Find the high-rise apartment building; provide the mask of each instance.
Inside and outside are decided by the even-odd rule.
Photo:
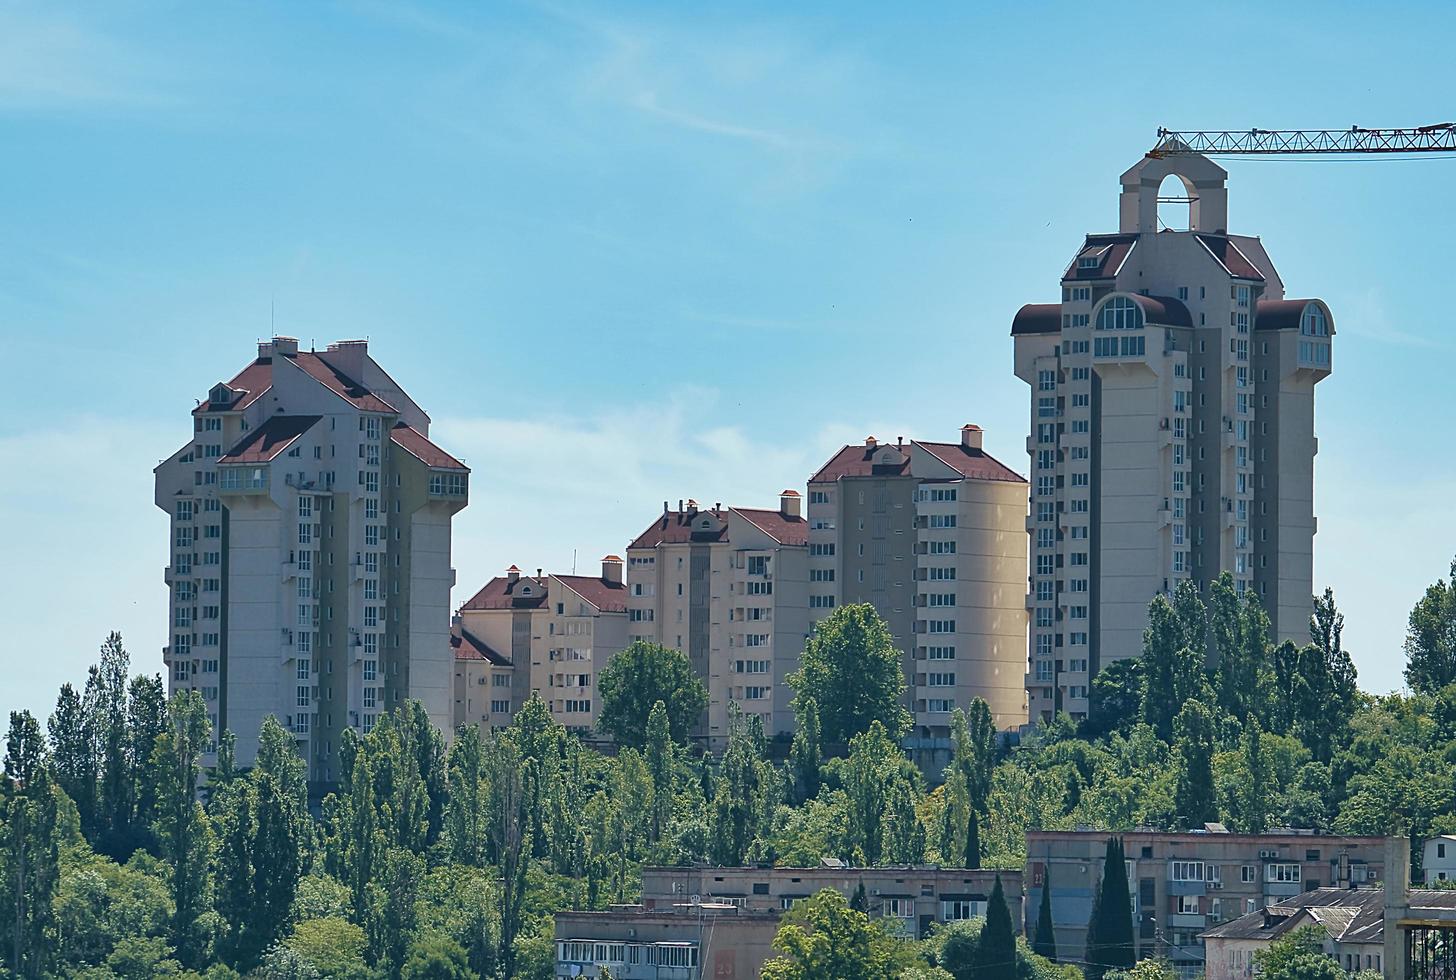
[[[1188,578],[1203,586],[1227,569],[1240,591],[1255,590],[1266,604],[1278,639],[1304,637],[1311,611],[1313,534],[1314,386],[1331,372],[1332,316],[1322,300],[1286,300],[1283,284],[1259,238],[1228,234],[1226,172],[1201,155],[1145,159],[1122,175],[1119,233],[1087,236],[1061,276],[1061,303],[1025,305],[1012,321],[1016,375],[1031,386],[1032,511],[1028,519],[1033,563],[1026,603],[1032,615],[1030,668],[1026,679],[1033,718],[1046,718],[1059,709],[1084,718],[1090,681],[1102,665],[1140,653],[1148,602]],[[1169,175],[1187,192],[1188,230],[1159,229],[1159,191]]]
[[[338,780],[337,751],[343,730],[369,731],[379,714],[410,698],[421,701],[434,724],[448,731],[452,720],[453,661],[450,640],[451,518],[466,505],[469,470],[427,438],[429,418],[369,354],[365,341],[336,342],[323,351],[301,351],[293,338],[277,337],[259,344],[257,357],[229,382],[216,384],[194,410],[191,440],[156,468],[156,504],[170,515],[170,642],[163,651],[172,690],[195,687],[203,693],[215,729],[235,732],[239,764],[252,763],[262,720],[273,714],[295,734],[316,790]]]
[[[628,639],[643,639],[683,651],[708,688],[710,704],[694,735],[715,751],[723,746],[728,735],[729,703],[736,703],[745,714],[758,714],[768,735],[789,735],[795,728],[787,676],[797,668],[808,629],[807,525],[800,508],[802,497],[794,490],[785,490],[777,510],[714,506],[703,510],[691,499],[672,511],[665,501],[662,514],[628,547]]]
[[[999,729],[1026,724],[1027,706],[1024,682],[1027,614],[1025,607],[1027,482],[984,450],[980,427],[967,424],[956,443],[868,440],[842,449],[809,479],[809,614],[816,622],[844,603],[871,602],[886,621],[903,659],[907,682],[906,703],[915,718],[910,746],[928,766],[948,751],[950,712],[978,696],[987,700]]]
[[[558,722],[573,730],[590,734],[601,706],[595,692],[598,674],[627,643],[627,610],[622,558],[612,554],[603,559],[600,577],[551,574],[523,575],[515,565],[489,582],[459,609],[457,630],[474,642],[457,650],[457,655],[474,665],[475,647],[482,646],[502,660],[487,669],[461,664],[462,672],[470,672],[476,689],[467,694],[457,691],[457,722],[471,721],[492,728],[504,727],[532,692],[540,696]],[[489,698],[480,689],[488,675],[491,688]]]

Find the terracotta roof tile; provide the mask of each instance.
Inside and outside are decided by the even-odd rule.
[[[211,412],[239,411],[249,406],[271,388],[272,362],[270,357],[256,358],[226,384],[240,393],[231,403],[224,405],[215,405],[209,400],[205,400],[193,410],[193,414],[205,414]]]
[[[909,453],[902,450],[905,458],[903,463],[892,465],[877,465],[872,462],[873,455],[887,447],[882,444],[872,447],[858,444],[845,446],[811,477],[809,482],[832,482],[844,476],[886,476],[907,475],[909,471]]]
[[[1230,238],[1222,236],[1198,234],[1197,239],[1232,277],[1262,281],[1266,277],[1253,264]]]
[[[508,577],[501,576],[492,579],[460,608],[464,610],[539,608],[547,599],[547,585],[544,579],[523,576],[512,582]],[[531,595],[520,595],[521,586],[530,584]]]
[[[1036,334],[1057,333],[1061,328],[1060,317],[1061,305],[1056,303],[1048,304],[1026,304],[1014,315],[1011,331],[1012,336]]]
[[[1136,244],[1138,236],[1134,234],[1087,235],[1082,247],[1067,268],[1062,280],[1087,280],[1115,278]],[[1081,267],[1083,257],[1097,260],[1096,264],[1088,267]]]
[[[1255,330],[1268,330],[1299,329],[1304,311],[1311,302],[1323,306],[1321,301],[1313,299],[1287,299],[1278,301],[1261,300],[1256,303],[1254,326]],[[1330,334],[1334,333],[1333,325],[1330,324]],[[1329,317],[1326,311],[1327,322]]]
[[[294,441],[320,420],[321,416],[314,415],[302,416],[279,415],[269,418],[246,436],[220,459],[219,463],[255,463],[268,462],[289,448]]]
[[[398,422],[390,431],[390,440],[432,468],[443,469],[456,469],[468,472],[469,468],[439,447],[417,430],[402,422]]]
[[[738,514],[782,544],[794,546],[806,546],[808,541],[808,523],[803,517],[787,517],[778,510],[764,509],[740,508],[735,507],[730,510]]]
[[[668,511],[657,519],[628,546],[629,550],[654,547],[666,543],[686,543],[692,541],[710,542],[724,539],[727,529],[726,520],[720,520],[715,527],[706,530],[693,526],[707,516],[712,516],[712,510],[691,512],[679,511]]]
[[[945,443],[927,442],[916,440],[912,444],[925,449],[969,479],[1025,483],[1027,479],[982,450],[968,448],[959,443]]]
[[[293,361],[301,370],[362,411],[389,413],[397,414],[395,407],[367,389],[361,384],[335,368],[316,352],[301,352],[291,355],[281,355]]]
[[[452,627],[449,641],[456,661],[486,661],[497,666],[513,666],[512,661],[492,648],[469,631],[457,625]]]
[[[969,449],[958,443],[945,443],[911,440],[900,447],[906,458],[904,464],[892,466],[872,464],[873,455],[885,448],[885,444],[869,447],[859,445],[845,446],[810,478],[810,483],[833,482],[844,477],[889,476],[912,476],[909,448],[916,445],[926,450],[967,478],[1011,482],[1027,482],[1022,476],[982,450]]]
[[[555,575],[554,577],[603,612],[612,613],[626,612],[627,591],[625,585],[618,583],[605,581],[598,577],[567,575]]]

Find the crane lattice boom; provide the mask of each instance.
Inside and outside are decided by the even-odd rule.
[[[1189,153],[1254,155],[1340,153],[1410,153],[1456,151],[1456,123],[1442,123],[1422,127],[1403,129],[1368,129],[1356,127],[1346,130],[1175,131],[1159,128],[1156,146],[1146,154],[1155,158]]]

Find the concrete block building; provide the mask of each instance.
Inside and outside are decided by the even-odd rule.
[[[801,512],[802,497],[797,491],[785,490],[777,510],[714,506],[706,509],[689,499],[674,510],[664,501],[663,512],[628,546],[628,640],[646,640],[685,652],[709,691],[710,705],[694,736],[715,751],[726,743],[730,703],[761,718],[766,734],[791,736],[795,723],[787,678],[797,667],[808,630],[808,525]]]
[[[228,382],[218,382],[192,412],[191,439],[155,469],[156,505],[170,515],[170,562],[163,576],[169,590],[170,641],[163,651],[171,690],[197,688],[206,700],[214,729],[235,732],[239,764],[252,764],[263,718],[274,714],[297,738],[315,790],[337,781],[337,750],[344,728],[367,732],[380,714],[411,698],[422,702],[433,724],[448,730],[453,719],[449,597],[455,578],[450,556],[452,518],[467,502],[469,469],[428,439],[429,418],[369,354],[365,341],[333,343],[324,351],[301,351],[295,339],[276,337],[259,345],[256,358]]]
[[[967,424],[956,443],[913,440],[882,443],[873,438],[841,449],[809,479],[809,617],[817,622],[843,603],[871,602],[886,621],[901,653],[907,682],[906,703],[915,720],[909,748],[934,769],[948,758],[950,712],[978,696],[987,700],[998,728],[1010,729],[1027,723],[1025,679],[1027,612],[1024,601],[1027,570],[1027,481],[984,450],[980,427]]]
[[[1229,570],[1240,593],[1254,589],[1267,607],[1278,639],[1304,639],[1312,608],[1314,426],[1314,386],[1331,372],[1332,315],[1319,299],[1290,299],[1260,238],[1228,233],[1226,172],[1202,156],[1144,159],[1122,175],[1119,232],[1086,236],[1061,276],[1059,303],[1025,305],[1013,319],[1015,373],[1031,387],[1031,578],[1025,602],[1031,614],[1031,655],[1026,680],[1033,720],[1060,710],[1085,718],[1089,683],[1102,665],[1140,653],[1148,602],[1188,578],[1202,586]],[[1158,196],[1165,180],[1187,195],[1188,229],[1159,229]]]
[[[1050,888],[1053,922],[1059,955],[1071,963],[1084,959],[1087,925],[1101,880],[1107,838],[1117,835],[1124,843],[1138,957],[1164,957],[1186,976],[1202,972],[1205,956],[1202,934],[1220,924],[1324,886],[1363,886],[1383,881],[1386,865],[1386,838],[1321,835],[1300,831],[1274,831],[1263,834],[1232,834],[1214,824],[1209,831],[1183,833],[1142,830],[1113,834],[1103,831],[1028,831],[1024,884],[1028,917],[1036,917],[1043,888]]]
[[[600,708],[595,685],[601,669],[627,645],[627,612],[623,559],[611,554],[602,560],[600,576],[549,574],[523,575],[514,564],[504,575],[492,579],[459,609],[456,628],[456,724],[473,723],[492,730],[504,727],[533,692],[541,697],[557,721],[578,733],[591,734]]]

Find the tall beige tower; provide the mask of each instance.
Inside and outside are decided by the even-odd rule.
[[[1026,611],[1025,606],[1027,481],[984,450],[982,429],[966,424],[958,442],[900,441],[882,443],[873,438],[841,449],[809,480],[809,602],[811,619],[823,619],[838,605],[869,601],[886,621],[903,656],[907,684],[906,704],[915,719],[908,745],[926,767],[936,771],[948,757],[950,713],[978,696],[988,701],[998,728],[1011,729],[1026,723]]]
[[[1312,604],[1314,413],[1314,386],[1331,372],[1332,316],[1322,300],[1285,300],[1283,284],[1259,238],[1228,234],[1226,172],[1201,155],[1142,160],[1122,176],[1119,233],[1087,236],[1061,277],[1061,302],[1023,306],[1012,322],[1016,375],[1032,387],[1030,454],[1032,464],[1031,573],[1026,602],[1032,616],[1030,665],[1026,680],[1033,720],[1060,710],[1084,718],[1090,679],[1107,663],[1139,654],[1149,600],[1189,577],[1201,586],[1229,570],[1241,592],[1253,589],[1264,599],[1279,639],[1305,637]],[[1189,204],[1188,229],[1160,228],[1157,211],[1161,185],[1171,175]]]
[[[200,689],[215,729],[235,732],[239,765],[252,764],[263,719],[273,714],[294,733],[316,791],[337,782],[339,741],[345,728],[367,733],[379,715],[408,699],[420,700],[436,727],[451,730],[454,659],[450,642],[451,519],[466,504],[469,470],[427,438],[429,418],[369,355],[365,341],[340,342],[322,351],[301,351],[293,338],[278,337],[259,345],[257,357],[230,381],[217,383],[192,413],[192,439],[155,469],[156,505],[170,515],[169,642],[164,652],[171,689]]]

